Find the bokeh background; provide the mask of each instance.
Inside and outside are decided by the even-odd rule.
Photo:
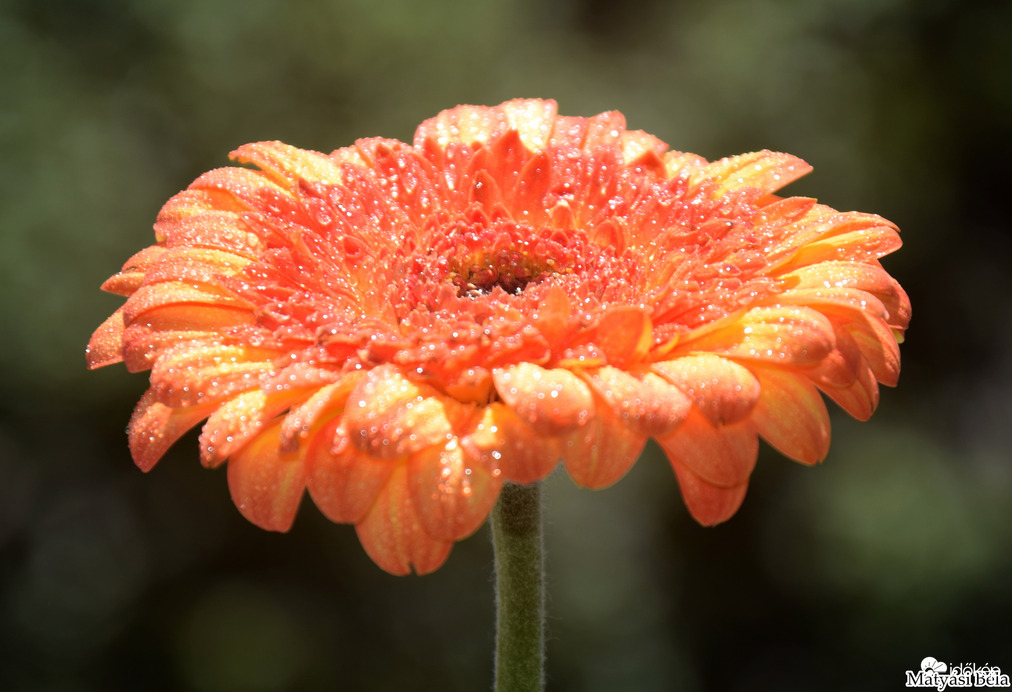
[[[390,578],[364,556],[351,527],[330,525],[308,501],[289,535],[264,533],[242,519],[229,500],[224,474],[201,469],[191,435],[146,476],[131,465],[122,430],[147,380],[117,367],[86,373],[83,348],[91,332],[122,300],[97,288],[131,253],[152,242],[151,224],[162,202],[243,142],[274,138],[325,152],[371,135],[409,139],[419,121],[457,103],[493,104],[517,96],[555,98],[566,115],[622,110],[631,126],[710,158],[763,148],[790,151],[813,164],[816,172],[790,189],[836,207],[881,213],[901,225],[906,246],[885,263],[911,294],[914,310],[899,388],[885,391],[874,420],[861,425],[834,410],[834,444],[825,465],[805,469],[764,449],[745,505],[732,522],[705,530],[688,518],[669,468],[655,448],[613,489],[581,492],[561,473],[548,480],[549,689],[559,691],[896,690],[925,657],[1012,669],[1012,327],[1009,207],[1012,106],[1012,3],[947,0],[745,0],[610,2],[606,0],[303,0],[0,0],[0,689],[13,692],[164,691],[482,690],[490,688],[493,633],[491,553],[487,528],[457,546],[445,567],[428,577]]]

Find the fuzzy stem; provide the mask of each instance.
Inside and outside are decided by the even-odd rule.
[[[492,515],[492,531],[495,561],[497,621],[495,671],[495,692],[541,692],[544,688],[544,591],[543,546],[540,492],[539,483],[528,486],[506,483]]]

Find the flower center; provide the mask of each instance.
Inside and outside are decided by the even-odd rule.
[[[498,287],[507,294],[519,296],[530,283],[536,283],[554,274],[571,270],[560,244],[545,237],[545,230],[505,220],[469,224],[461,221],[454,224],[431,248],[431,255],[442,258],[448,278],[457,289],[458,297],[477,297],[490,294]]]

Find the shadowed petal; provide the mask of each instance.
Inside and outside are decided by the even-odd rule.
[[[753,371],[761,384],[761,396],[751,417],[760,435],[781,453],[799,462],[813,464],[823,460],[828,452],[830,441],[830,422],[824,401],[813,384],[807,378],[799,377],[794,373],[771,368],[757,368]]]
[[[306,484],[305,447],[298,447],[295,451],[286,453],[281,450],[280,422],[271,425],[242,449],[231,457],[227,466],[228,484],[233,501],[244,517],[254,524],[266,530],[285,532],[289,530],[295,518]]]
[[[755,465],[758,452],[758,440],[753,424],[748,420],[731,425],[713,426],[698,410],[693,410],[682,425],[673,434],[657,440],[671,459],[676,459],[709,484],[726,488],[734,487],[746,483]]]
[[[175,441],[215,410],[215,403],[181,409],[173,409],[161,403],[153,391],[148,390],[140,400],[135,408],[128,427],[128,435],[130,451],[136,465],[143,471],[149,471]]]
[[[647,438],[625,426],[609,408],[603,406],[588,424],[563,437],[564,462],[567,470],[577,485],[594,489],[600,489],[612,485],[628,472],[643,450]]]
[[[447,558],[452,547],[452,542],[433,538],[422,527],[411,501],[408,485],[406,464],[400,461],[395,467],[372,507],[362,521],[356,524],[356,531],[365,551],[383,570],[395,575],[406,575],[413,570],[419,574],[427,574],[439,568]]]
[[[743,502],[748,486],[747,481],[731,487],[722,487],[709,483],[676,458],[669,454],[669,459],[678,481],[684,501],[692,517],[704,526],[712,526],[724,522],[735,514]]]
[[[429,535],[439,539],[453,541],[462,539],[477,530],[487,518],[498,497],[503,482],[497,469],[491,469],[481,463],[481,458],[466,454],[458,441],[454,439],[442,447],[429,447],[409,457],[407,469],[410,495],[420,522]]]
[[[355,523],[361,521],[372,506],[399,462],[392,460],[375,458],[361,452],[349,444],[341,420],[337,418],[328,422],[312,437],[307,454],[307,488],[314,502],[325,516],[336,523]]]

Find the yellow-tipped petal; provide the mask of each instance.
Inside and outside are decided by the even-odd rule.
[[[593,399],[589,387],[570,371],[562,369],[546,369],[532,363],[521,363],[514,366],[493,371],[493,377],[499,396],[519,417],[536,431],[546,434],[558,434],[586,424],[593,415]]]

